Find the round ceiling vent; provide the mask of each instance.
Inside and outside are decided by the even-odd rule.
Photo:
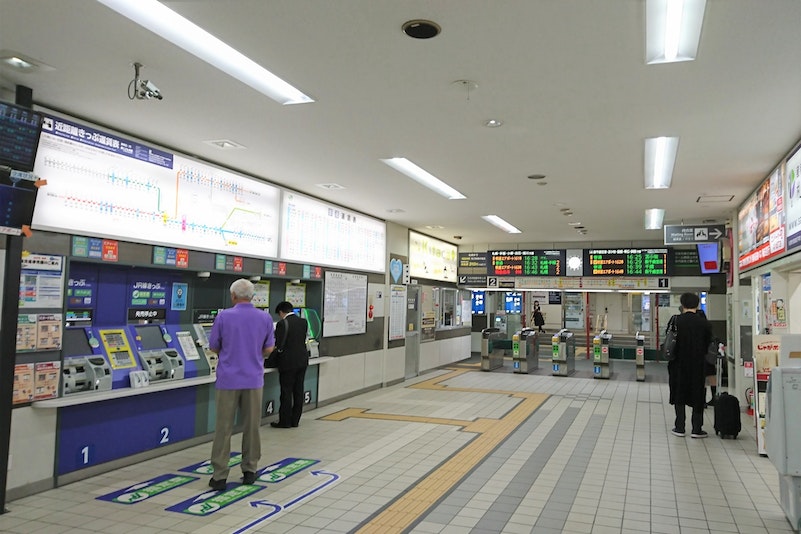
[[[403,24],[402,29],[404,33],[410,37],[417,39],[429,39],[438,35],[441,31],[440,26],[431,21],[418,19],[409,21]]]

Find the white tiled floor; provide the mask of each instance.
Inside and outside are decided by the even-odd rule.
[[[472,371],[454,375],[432,389],[409,388],[413,384],[440,380],[449,370],[436,371],[400,385],[382,389],[305,413],[299,429],[262,428],[264,466],[288,457],[317,459],[320,463],[276,484],[261,483],[266,489],[204,517],[169,511],[168,507],[207,492],[207,476],[131,506],[102,501],[98,497],[201,462],[208,458],[208,443],[8,503],[8,512],[0,516],[0,533],[187,533],[202,534],[259,532],[274,533],[412,532],[419,533],[619,533],[623,532],[686,533],[738,532],[746,534],[792,532],[778,503],[778,478],[770,460],[757,455],[751,419],[743,413],[743,432],[737,440],[721,440],[713,434],[711,409],[706,412],[707,439],[678,438],[669,434],[674,410],[668,404],[663,365],[649,363],[649,380],[643,383],[625,379],[599,380],[571,377]],[[519,394],[549,393],[542,405],[508,429],[502,425],[523,401]],[[319,419],[347,408],[365,409],[373,418],[354,416],[337,421]],[[466,474],[450,475],[448,461],[461,453],[470,464]],[[424,505],[403,504],[415,491],[431,482]],[[503,440],[483,450],[480,435],[488,436],[503,431]],[[395,506],[402,510],[397,521],[383,519]],[[239,471],[233,467],[228,481],[238,481]],[[483,425],[464,429],[458,421]],[[231,444],[238,451],[238,434]],[[431,418],[422,423],[412,417]]]

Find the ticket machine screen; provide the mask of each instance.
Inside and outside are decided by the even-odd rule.
[[[86,334],[83,328],[66,328],[62,334],[62,348],[64,357],[75,356],[81,356],[92,355],[93,351],[89,344]]]
[[[135,326],[136,334],[140,338],[141,348],[144,350],[167,348],[167,344],[164,340],[162,332],[159,326],[155,325],[144,325],[140,326]]]

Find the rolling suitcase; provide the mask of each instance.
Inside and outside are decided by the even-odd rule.
[[[721,392],[714,398],[714,428],[716,433],[722,438],[730,437],[735,440],[741,430],[740,408],[738,398],[725,392]],[[721,343],[718,353],[716,368],[717,387],[721,389],[722,383],[722,366],[724,365],[726,356]]]

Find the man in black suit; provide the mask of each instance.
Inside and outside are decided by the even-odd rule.
[[[283,301],[275,306],[275,313],[282,319],[277,323],[275,332],[277,368],[279,372],[280,396],[279,421],[270,423],[273,428],[284,428],[297,427],[302,414],[304,402],[304,382],[305,374],[308,364],[308,353],[306,345],[306,339],[308,324],[306,320],[296,315],[290,302]]]

